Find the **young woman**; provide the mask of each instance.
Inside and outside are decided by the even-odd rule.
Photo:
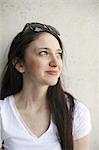
[[[16,36],[12,42],[8,55],[8,61],[3,72],[0,96],[1,97],[0,106],[0,148],[8,150],[71,150],[89,150],[90,144],[90,132],[91,128],[90,119],[90,115],[88,110],[82,103],[75,99],[68,93],[63,91],[61,84],[60,77],[62,70],[63,47],[60,39],[60,35],[58,31],[52,26],[38,23],[28,23],[20,33]]]

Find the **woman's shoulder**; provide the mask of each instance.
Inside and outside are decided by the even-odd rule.
[[[85,112],[89,113],[89,110],[87,106],[82,102],[76,99],[74,99],[75,107],[75,113],[81,113],[81,112],[85,113]]]
[[[87,106],[83,103],[78,100],[74,99],[76,100],[74,100],[75,104],[74,119],[73,125],[75,126],[73,126],[74,130],[74,139],[78,139],[87,135],[90,131],[92,127],[91,126],[91,119],[89,110]]]
[[[0,111],[4,106],[8,105],[8,104],[11,99],[12,95],[10,96],[5,97],[3,100],[0,100]]]
[[[65,94],[67,101],[68,106],[69,110],[72,106],[73,110],[74,113],[72,114],[74,115],[73,118],[73,136],[74,140],[80,139],[81,138],[87,135],[90,131],[92,127],[91,122],[90,112],[87,106],[82,102],[76,99],[70,94],[65,92]]]
[[[65,91],[65,96],[67,100],[68,107],[70,108],[71,103],[74,108],[74,113],[77,114],[82,112],[85,113],[89,113],[89,111],[86,105],[82,102],[75,98],[70,94],[66,92]]]

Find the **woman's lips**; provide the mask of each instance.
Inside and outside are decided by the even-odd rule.
[[[55,76],[58,75],[58,71],[47,71],[48,74],[51,75]]]

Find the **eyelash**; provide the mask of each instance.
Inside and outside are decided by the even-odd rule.
[[[62,58],[62,52],[60,52],[58,53],[61,58]]]
[[[39,53],[40,56],[46,56],[50,54],[46,51],[42,51],[40,52]],[[59,55],[56,56],[60,56],[62,59],[62,52],[58,52],[57,54]]]

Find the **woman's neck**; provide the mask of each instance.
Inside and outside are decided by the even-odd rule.
[[[28,110],[32,108],[32,111],[40,111],[42,109],[47,109],[48,107],[47,99],[46,96],[48,87],[46,86],[39,87],[31,86],[26,86],[26,87],[24,86],[20,93],[19,93],[14,96],[15,98],[15,102],[18,108],[21,109],[27,110],[28,108]]]

